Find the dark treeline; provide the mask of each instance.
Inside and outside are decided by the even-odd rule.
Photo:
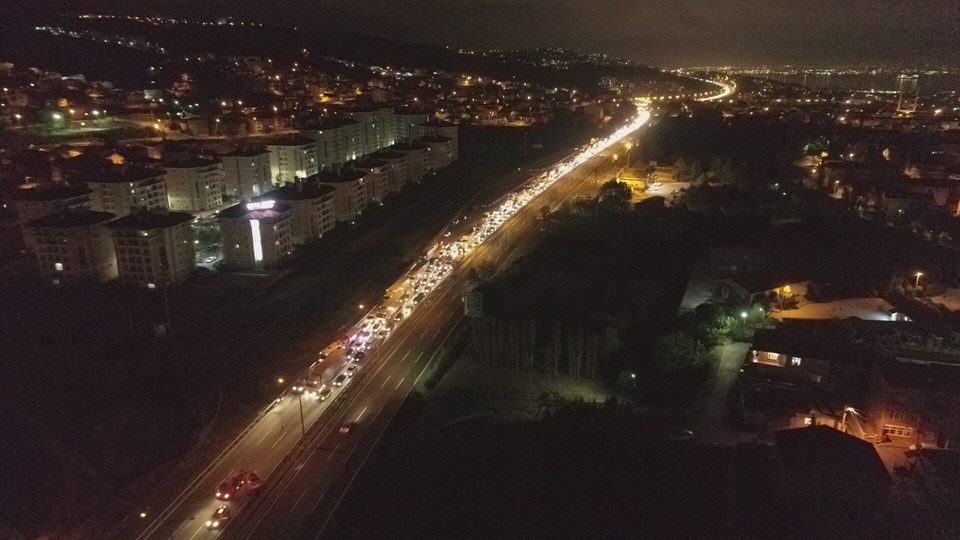
[[[671,326],[698,248],[688,231],[687,213],[648,203],[630,207],[628,190],[621,184],[610,183],[602,188],[600,198],[571,204],[547,218],[545,239],[537,249],[480,285],[485,308],[484,317],[473,321],[470,354],[476,361],[499,367],[588,378],[613,378],[623,369],[639,369],[651,352],[651,342]]]

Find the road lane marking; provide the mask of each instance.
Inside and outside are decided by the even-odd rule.
[[[204,526],[200,526],[194,534],[190,536],[189,540],[194,540],[192,539],[198,535],[204,528]]]
[[[270,430],[268,430],[257,442],[255,445],[258,446],[270,435]]]
[[[327,516],[316,535],[315,540],[320,538],[333,515],[342,502],[344,497],[351,487],[357,476],[376,446],[389,425],[401,407],[397,406],[394,410],[390,418],[380,431],[369,450],[366,453],[351,477],[346,488],[341,493],[331,512]],[[441,345],[445,342],[456,327],[456,324],[448,333],[445,337]],[[426,367],[425,365],[420,374],[414,382],[414,386],[425,371]]]
[[[287,432],[283,432],[279,438],[275,441],[271,447],[272,448],[276,447],[277,444],[285,437],[286,433]]]
[[[307,493],[310,487],[306,487],[291,507],[291,512],[295,508]]]
[[[409,355],[410,355],[411,351],[408,350],[408,351],[403,357],[400,361],[400,362],[404,362]]]
[[[390,379],[393,376],[388,376],[381,385],[380,388],[382,389],[385,385]]]
[[[367,409],[368,407],[365,406],[356,419],[355,422],[359,422],[360,419]]]
[[[405,377],[400,380],[395,388],[395,389],[399,389],[401,384],[404,382],[405,378]]]
[[[334,448],[335,449],[331,450],[326,461],[330,461],[333,457],[338,449],[341,443],[339,441]]]
[[[416,359],[415,358],[414,364],[418,363],[423,356],[424,354],[424,352],[421,352]]]

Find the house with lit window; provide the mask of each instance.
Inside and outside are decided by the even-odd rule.
[[[271,200],[240,203],[218,213],[218,220],[221,227],[224,261],[228,267],[248,270],[267,269],[275,267],[286,257],[292,253],[293,241],[293,208],[288,204]]]
[[[926,446],[949,447],[955,446],[960,439],[960,364],[919,360],[901,359],[884,359],[874,365],[869,384],[868,404],[864,416],[876,433],[881,434],[882,440],[911,444],[921,443]]]
[[[874,361],[885,356],[882,352],[860,345],[834,341],[819,340],[808,334],[795,333],[782,330],[756,329],[748,359],[749,369],[755,374],[769,379],[797,383],[804,383],[827,387],[831,387],[841,381],[865,382]]]

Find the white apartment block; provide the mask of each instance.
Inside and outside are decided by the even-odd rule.
[[[168,208],[167,187],[164,171],[160,170],[123,164],[124,165],[112,165],[99,169],[80,172],[77,176],[91,191],[91,210],[111,213],[117,216],[124,216],[139,210],[159,210]]]
[[[225,179],[225,198],[233,200],[248,200],[261,195],[272,188],[270,153],[266,148],[242,148],[221,156]]]
[[[337,221],[351,221],[357,218],[366,208],[370,200],[366,175],[363,171],[354,169],[345,169],[338,172],[330,171],[323,171],[318,174],[318,181],[335,189],[335,213]]]
[[[318,170],[317,142],[306,137],[294,136],[277,139],[267,144],[267,148],[270,153],[270,160],[271,180],[273,185],[277,186],[293,181],[297,178],[305,178],[316,174]]]
[[[219,159],[189,158],[185,160],[165,162],[161,165],[166,172],[167,182],[167,193],[170,210],[190,212],[202,212],[216,209],[223,205],[225,185],[226,181],[222,163]]]
[[[271,200],[262,200],[235,205],[220,212],[217,216],[221,226],[224,260],[227,265],[234,268],[255,270],[274,268],[292,252],[293,244],[292,240],[293,210],[289,205]]]

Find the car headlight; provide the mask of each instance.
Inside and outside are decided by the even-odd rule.
[[[204,524],[208,527],[212,527],[213,526],[213,522],[209,520]]]
[[[217,528],[219,525],[219,521],[213,521],[212,523],[212,527],[215,528]]]

